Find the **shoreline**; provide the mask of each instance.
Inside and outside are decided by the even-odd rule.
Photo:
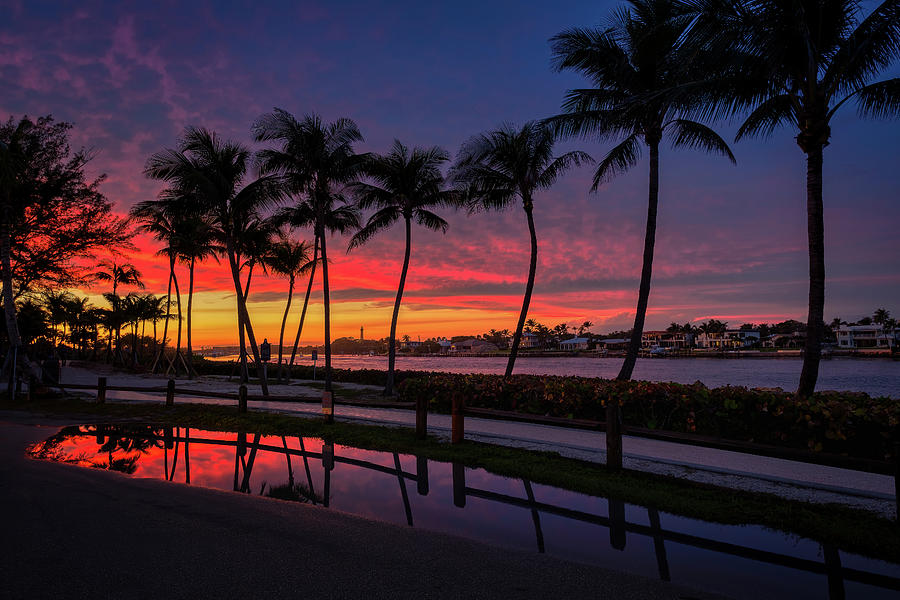
[[[803,360],[802,351],[792,352],[738,352],[731,353],[693,353],[662,355],[650,355],[643,352],[638,358],[658,360],[687,359],[726,360],[757,359]],[[518,354],[517,359],[562,358],[612,359],[619,360],[624,359],[625,353],[600,354],[593,352],[570,353],[548,352]],[[398,353],[397,358],[425,358],[432,359],[479,358],[506,359],[510,355],[503,353],[466,353],[444,354],[416,354]],[[822,357],[823,362],[834,359],[873,360],[883,360],[900,362],[900,354],[882,353],[836,353]],[[387,354],[333,353],[333,357],[376,358],[387,358]],[[205,360],[213,362],[236,362],[239,355],[209,356],[198,353]],[[297,354],[294,365],[301,364],[300,359],[309,360],[309,354]],[[320,363],[324,368],[324,361],[320,353]]]

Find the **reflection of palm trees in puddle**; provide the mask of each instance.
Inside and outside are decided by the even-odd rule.
[[[330,505],[332,473],[337,462],[396,477],[407,525],[413,526],[413,513],[406,480],[416,480],[416,491],[421,496],[429,495],[428,460],[416,456],[416,473],[404,471],[399,453],[392,453],[393,467],[349,456],[336,456],[334,443],[324,439],[320,453],[307,450],[304,438],[298,437],[299,449],[290,448],[287,437],[282,435],[279,445],[263,443],[260,434],[254,434],[251,442],[246,433],[238,433],[233,440],[199,437],[191,438],[189,429],[122,426],[68,428],[30,449],[33,456],[134,473],[139,459],[155,448],[163,448],[165,480],[172,481],[175,475],[182,445],[185,483],[190,483],[190,445],[235,447],[233,490],[250,494],[250,480],[259,451],[284,454],[287,483],[273,485],[263,482],[258,493],[268,497],[302,503]],[[662,528],[658,509],[646,508],[649,525],[627,521],[625,501],[608,498],[608,517],[537,501],[530,481],[523,479],[524,497],[466,486],[466,467],[455,463],[451,465],[453,506],[465,508],[468,497],[528,510],[531,515],[538,552],[546,552],[541,514],[607,528],[611,547],[619,551],[625,551],[627,536],[649,537],[653,543],[658,577],[671,581],[666,542],[802,571],[826,575],[830,598],[843,598],[845,579],[892,590],[900,590],[900,578],[888,576],[842,566],[838,549],[829,545],[822,545],[823,560],[817,561],[739,545]],[[62,443],[75,437],[89,437],[96,434],[98,446],[97,454],[105,454],[108,461],[105,465],[92,461],[89,453],[65,455]],[[320,460],[323,468],[322,494],[315,490],[309,460]],[[299,456],[303,460],[306,483],[295,481],[293,458]],[[125,457],[115,457],[115,453],[127,453]],[[169,464],[169,450],[173,458]]]

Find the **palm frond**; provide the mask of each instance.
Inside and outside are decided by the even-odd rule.
[[[668,127],[675,129],[672,144],[675,149],[684,147],[702,150],[708,153],[719,154],[728,158],[732,163],[736,163],[736,159],[728,145],[715,131],[703,124],[693,121],[681,119],[676,119]]]
[[[891,79],[871,84],[860,89],[855,95],[858,106],[859,115],[863,117],[876,118],[895,118],[900,116],[900,78]]]
[[[608,181],[618,174],[624,173],[637,163],[641,156],[639,133],[633,133],[611,150],[599,164],[593,178],[591,191],[596,191],[601,183]]]
[[[348,246],[348,253],[353,249],[364,244],[376,234],[392,225],[403,216],[398,206],[392,205],[383,208],[372,215],[364,226],[352,237]]]
[[[448,222],[444,219],[436,214],[426,209],[422,209],[420,208],[415,211],[414,215],[417,223],[433,231],[438,231],[439,229],[442,233],[446,233],[448,226]]]

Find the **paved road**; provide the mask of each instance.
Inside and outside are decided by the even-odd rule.
[[[3,542],[0,554],[0,598],[230,598],[265,597],[352,598],[573,598],[664,599],[713,597],[642,577],[486,545],[456,537],[377,522],[318,507],[147,479],[26,458],[22,448],[52,434],[61,423],[42,420],[46,427],[33,427],[34,417],[5,413],[0,424],[0,508],[4,517]]]

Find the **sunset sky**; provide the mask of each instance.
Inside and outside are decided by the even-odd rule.
[[[577,75],[553,73],[548,38],[568,27],[600,25],[619,2],[313,2],[70,3],[0,0],[0,118],[46,115],[74,123],[73,142],[96,150],[91,172],[109,174],[103,190],[122,214],[136,202],[153,198],[160,187],[140,174],[151,153],[173,144],[185,125],[206,126],[226,137],[250,143],[250,123],[277,105],[298,116],[314,111],[329,120],[345,116],[356,120],[366,140],[357,150],[386,152],[395,137],[408,145],[441,145],[454,155],[468,137],[507,121],[518,124],[557,113],[566,90],[585,85]],[[738,166],[718,157],[664,147],[661,157],[660,215],[647,328],[713,317],[733,323],[805,319],[807,292],[805,161],[788,128],[769,139],[733,144]],[[647,158],[635,170],[589,194],[591,168],[573,171],[535,201],[540,256],[530,316],[549,325],[593,320],[595,332],[630,328],[636,300],[646,213]],[[826,254],[828,277],[825,316],[855,320],[882,306],[900,313],[900,150],[900,122],[859,121],[850,103],[834,119],[832,141],[825,154]],[[415,338],[514,329],[528,268],[528,229],[520,205],[504,213],[450,214],[446,236],[415,228],[411,268],[397,333]],[[364,325],[367,339],[386,336],[403,253],[403,232],[400,224],[348,255],[345,240],[331,239],[334,337],[357,336]],[[198,267],[194,345],[236,342],[235,302],[226,265],[213,262]],[[259,276],[249,296],[257,338],[277,339],[287,281]],[[138,238],[139,251],[127,257],[142,270],[148,290],[164,294],[168,267],[154,256],[154,241]],[[303,343],[322,342],[320,293],[315,298]],[[560,150],[579,148],[600,159],[612,145],[587,139],[560,144]],[[731,141],[738,123],[719,123],[714,127]],[[300,305],[296,298],[289,328],[296,327]]]

